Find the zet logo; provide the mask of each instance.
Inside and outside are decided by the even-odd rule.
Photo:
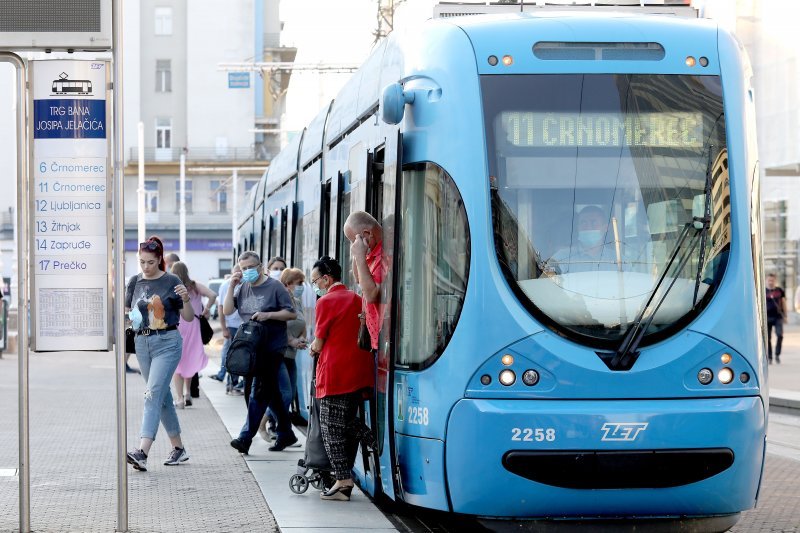
[[[68,74],[62,72],[57,80],[53,80],[52,85],[52,95],[92,95],[92,82],[89,80],[70,80]]]
[[[640,433],[648,428],[648,423],[604,423],[601,429],[603,432],[602,441],[634,441]]]

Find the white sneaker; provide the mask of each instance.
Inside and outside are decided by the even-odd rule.
[[[174,466],[186,461],[189,459],[188,453],[186,452],[185,448],[179,448],[175,447],[170,453],[167,458],[164,462],[164,465]]]

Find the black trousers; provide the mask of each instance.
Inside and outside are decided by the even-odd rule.
[[[250,442],[257,432],[261,421],[269,406],[277,417],[277,428],[278,440],[286,441],[292,433],[291,422],[283,400],[278,382],[278,374],[283,358],[283,352],[259,352],[258,357],[258,369],[256,375],[245,380],[245,399],[248,410],[247,419],[240,433],[239,438]]]
[[[772,334],[773,328],[775,329],[776,339],[775,354],[778,358],[781,354],[783,335],[783,323],[782,318],[778,317],[779,318],[768,318],[767,324],[768,328],[768,356],[771,361],[773,355],[772,340]]]

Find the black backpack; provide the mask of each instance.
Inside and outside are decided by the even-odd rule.
[[[257,349],[264,335],[264,326],[258,321],[251,320],[240,325],[230,345],[226,358],[226,369],[230,374],[239,376],[250,377],[255,374],[256,368]]]

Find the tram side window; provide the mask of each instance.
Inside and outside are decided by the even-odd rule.
[[[466,290],[470,257],[470,241],[468,223],[461,195],[452,179],[443,169],[432,163],[426,163],[405,168],[403,174],[400,220],[401,230],[398,269],[398,347],[395,358],[398,365],[414,369],[424,368],[433,363],[444,350],[456,327],[463,305]]]

